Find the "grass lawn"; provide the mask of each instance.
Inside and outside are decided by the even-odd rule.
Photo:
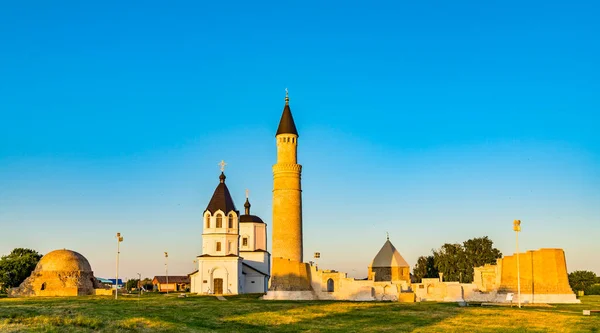
[[[254,296],[243,296],[227,297],[228,301],[220,301],[213,297],[201,296],[179,298],[175,295],[146,295],[137,300],[137,296],[123,296],[117,301],[109,297],[45,298],[24,298],[18,299],[0,298],[0,332],[126,332],[143,331],[200,332],[295,332],[299,331],[328,332],[522,332],[530,331],[545,332],[600,332],[600,314],[582,316],[582,309],[600,309],[600,296],[586,296],[582,298],[582,304],[520,309],[507,307],[462,307],[448,303],[410,303],[341,302],[309,301],[298,302],[284,301],[263,301]]]

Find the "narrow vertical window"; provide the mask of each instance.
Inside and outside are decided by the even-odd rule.
[[[206,218],[206,228],[210,228],[210,215],[207,215]]]
[[[233,214],[229,214],[228,219],[228,228],[233,228],[234,220]]]
[[[218,214],[216,218],[216,228],[222,228],[222,215],[220,214]]]
[[[248,247],[248,238],[244,237],[242,240],[242,246],[246,247],[247,245]]]
[[[219,252],[221,251],[221,242],[216,242],[216,251]]]

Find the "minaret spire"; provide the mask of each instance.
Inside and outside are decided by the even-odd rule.
[[[289,95],[287,87],[285,90],[286,94],[285,101],[285,105],[289,105]]]
[[[286,87],[286,92],[285,103],[284,107],[278,128],[275,136],[282,134],[292,134],[298,136],[298,134],[289,104],[289,93]]]

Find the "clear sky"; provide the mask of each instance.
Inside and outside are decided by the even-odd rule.
[[[271,225],[272,166],[275,162],[275,133],[284,103],[284,89],[289,87],[291,108],[300,134],[299,161],[303,166],[304,249],[306,262],[320,250],[322,267],[343,270],[354,276],[366,276],[366,268],[384,242],[387,235],[410,264],[446,242],[459,242],[487,234],[504,254],[512,254],[515,245],[512,219],[522,219],[521,250],[555,247],[566,249],[568,270],[585,269],[600,273],[600,204],[600,22],[598,1],[397,1],[383,2],[283,1],[273,2],[237,1],[114,1],[89,2],[5,1],[0,6],[0,255],[18,247],[29,247],[44,253],[61,247],[76,250],[89,259],[97,277],[114,276],[116,232],[122,232],[121,273],[125,277],[161,275],[164,271],[163,251],[170,252],[169,274],[185,274],[194,270],[193,261],[201,252],[201,215],[218,183],[218,161],[227,161],[227,182],[238,209],[243,210],[244,190],[248,187],[253,211]]]

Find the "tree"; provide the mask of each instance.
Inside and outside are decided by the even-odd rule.
[[[439,250],[433,250],[434,264],[435,268],[441,273],[443,273],[444,280],[449,281],[456,281],[463,282],[463,276],[467,269],[467,264],[464,250],[461,244],[451,244],[445,243]]]
[[[463,242],[464,251],[468,268],[462,280],[466,282],[473,282],[474,267],[478,267],[487,264],[495,264],[497,260],[502,257],[502,253],[498,249],[493,247],[493,242],[486,235],[485,237],[475,238]]]
[[[137,289],[138,288],[138,284],[140,280],[138,279],[131,279],[127,281],[125,287],[127,291],[129,291],[133,289]]]
[[[16,248],[8,255],[0,257],[0,284],[5,292],[7,288],[18,287],[31,273],[35,268],[42,256],[37,251],[24,248]]]
[[[574,271],[568,275],[569,283],[572,289],[576,291],[580,291],[585,290],[595,284],[596,280],[596,273],[589,271]]]
[[[463,283],[469,283],[473,281],[474,267],[496,263],[496,259],[501,258],[502,254],[498,249],[493,247],[493,243],[487,236],[483,237],[470,239],[460,244],[444,244],[439,250],[433,250],[433,257],[434,267],[444,276],[444,280],[449,281],[457,281]]]
[[[423,278],[435,278],[439,276],[436,268],[434,264],[434,256],[420,256],[417,261],[413,270],[413,275],[419,283]]]

